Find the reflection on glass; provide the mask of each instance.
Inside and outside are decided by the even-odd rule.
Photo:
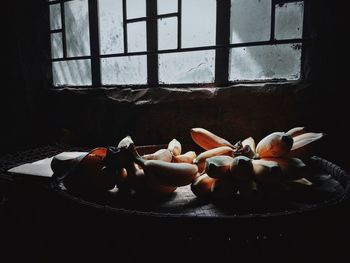
[[[200,51],[177,53],[159,54],[159,82],[162,84],[175,84],[198,83],[210,83],[214,82],[215,74],[215,50],[207,50],[205,51]]]
[[[178,0],[158,0],[157,3],[157,11],[158,15],[170,13],[174,13],[178,11]]]
[[[231,0],[231,43],[240,43],[261,41],[265,41],[270,39],[271,11],[271,0]]]
[[[56,86],[70,85],[71,86],[78,86],[91,85],[91,64],[89,59],[84,60],[80,60],[58,61],[52,63],[53,77],[53,85]]]
[[[276,5],[276,9],[275,13],[276,17],[275,20],[275,38],[279,40],[284,39],[302,38],[303,20],[304,5],[303,2],[293,2],[291,3],[286,3],[282,5]]]
[[[254,80],[277,79],[296,80],[300,78],[301,56],[301,44],[283,44],[279,45],[263,46],[248,47],[232,48],[230,53],[229,81],[243,80]]]
[[[63,56],[63,52],[62,37],[62,33],[55,33],[51,34],[51,55],[53,59],[58,58],[62,58]]]
[[[141,56],[115,57],[109,58],[105,58],[101,59],[101,70],[102,74],[101,77],[103,85],[126,85],[143,84],[147,84],[147,56],[143,55]]]
[[[65,17],[66,35],[67,55],[68,57],[85,56],[90,55],[90,42],[89,29],[88,6],[88,0],[77,0],[73,1],[65,2],[64,6],[65,10]]]
[[[216,35],[216,0],[183,0],[182,3],[182,47],[184,48],[191,47],[206,46],[215,45]]]
[[[128,47],[128,51],[131,52],[146,51],[147,47],[146,36],[146,23],[147,22],[143,21],[142,22],[130,23],[127,26],[128,34],[127,32]]]
[[[127,19],[137,18],[146,16],[146,0],[126,0],[127,14]]]
[[[123,41],[124,41],[123,32],[123,25],[122,0],[98,0],[99,22],[100,51],[100,54],[107,54],[120,53],[124,52]]]
[[[176,49],[177,47],[177,25],[178,27],[177,21],[177,17],[172,17],[170,18],[158,19],[158,48],[159,50],[170,49]]]
[[[61,11],[60,4],[52,4],[54,5],[50,5],[50,29],[53,30],[61,29],[62,28],[61,19]]]

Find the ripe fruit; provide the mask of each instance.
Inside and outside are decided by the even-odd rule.
[[[258,144],[256,148],[256,151],[260,158],[271,157],[282,157],[287,155],[290,151],[293,145],[293,138],[289,135],[285,133],[281,132],[275,132],[271,134],[262,139]]]
[[[222,146],[228,146],[233,148],[234,147],[231,143],[207,130],[202,128],[192,128],[191,131],[191,136],[195,143],[201,147],[206,150],[208,150]]]

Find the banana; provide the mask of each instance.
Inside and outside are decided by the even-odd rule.
[[[252,179],[253,175],[253,172],[252,161],[250,158],[243,156],[238,156],[234,158],[233,157],[233,162],[231,163],[230,172],[230,177],[234,180],[238,182],[244,182]]]
[[[284,178],[290,180],[295,179],[293,180],[299,179],[305,177],[307,172],[306,169],[306,164],[301,160],[297,158],[291,158],[286,157],[282,158],[264,158],[263,160],[276,162],[278,164],[282,171]]]
[[[238,192],[240,196],[247,197],[251,195],[252,193],[258,189],[256,182],[252,180],[248,180],[250,181],[241,182],[237,183],[237,187],[239,192]]]
[[[130,187],[128,183],[128,174],[126,169],[124,168],[117,170],[116,175],[117,176],[116,180],[116,184],[119,192],[129,193],[130,191]]]
[[[260,158],[271,157],[282,157],[287,155],[290,151],[293,145],[293,138],[289,135],[283,132],[275,132],[271,134],[262,139],[258,144],[256,148],[256,151]]]
[[[106,191],[114,188],[117,182],[117,177],[115,172],[106,169],[102,169],[103,167],[103,160],[106,154],[107,150],[106,148],[98,148],[93,150],[82,159],[77,165],[76,169],[71,173],[66,176],[63,180],[64,184],[68,189],[77,190],[102,191]]]
[[[294,138],[294,142],[290,152],[288,156],[293,157],[301,158],[308,157],[314,154],[315,149],[319,140],[325,136],[325,134],[323,133],[318,133],[308,132],[310,133],[305,133],[297,136]]]
[[[193,163],[197,165],[198,166],[198,170],[201,172],[205,169],[205,165],[206,159],[215,156],[222,155],[233,156],[234,152],[234,151],[231,147],[227,146],[222,146],[220,147],[214,148],[201,153],[193,160]]]
[[[213,184],[211,190],[211,196],[212,194],[213,198],[220,199],[226,199],[230,197],[232,197],[237,193],[238,189],[236,185],[233,181],[226,178],[227,179],[216,179]]]
[[[173,156],[170,150],[168,149],[161,149],[152,154],[147,154],[142,156],[143,159],[150,160],[161,160],[167,162],[171,162],[173,157]]]
[[[137,193],[146,194],[161,194],[159,195],[169,194],[173,193],[176,189],[176,187],[172,187],[166,186],[161,185],[150,176],[147,176],[144,171],[145,170],[138,168],[135,164],[134,166],[128,167],[128,175],[126,179],[126,183]]]
[[[172,162],[177,163],[193,163],[193,161],[197,156],[195,152],[193,151],[189,151],[181,155],[173,156],[172,161]]]
[[[197,176],[193,183],[191,185],[191,189],[194,194],[198,197],[202,198],[207,197],[211,194],[212,188],[213,185],[216,180],[216,179],[210,177],[206,174],[202,174],[198,176]]]
[[[305,186],[312,186],[313,184],[312,182],[305,178],[301,178],[299,179],[290,181],[289,183],[299,184]]]
[[[280,167],[277,162],[273,161],[261,160],[252,160],[253,170],[254,176],[254,180],[258,182],[259,183],[274,184],[279,183],[283,180],[282,171]]]
[[[293,137],[293,138],[299,135],[306,133],[306,128],[304,127],[296,127],[294,128],[293,128],[286,132],[286,134],[287,134]]]
[[[145,160],[141,158],[136,158],[136,162],[144,169],[146,175],[152,176],[157,181],[162,185],[167,186],[183,186],[192,183],[197,174],[198,170],[197,166],[193,164],[185,163],[170,163],[158,160]]]
[[[234,158],[229,156],[225,156],[221,155],[222,156],[214,156],[206,159],[205,172],[206,170],[207,175],[211,177],[212,178],[224,178],[228,176],[229,176],[231,170],[231,166],[234,161]]]
[[[182,147],[180,142],[175,139],[173,139],[173,140],[169,142],[168,147],[167,149],[171,152],[173,156],[177,156],[181,154],[182,150]]]
[[[191,131],[191,136],[195,143],[201,147],[206,150],[208,150],[222,146],[228,146],[234,148],[234,147],[231,143],[207,130],[202,128],[192,128]]]
[[[117,147],[120,148],[126,148],[130,146],[128,145],[134,144],[134,143],[130,136],[127,136],[125,137],[119,142]]]
[[[246,139],[242,141],[242,145],[243,147],[248,146],[249,146],[252,151],[255,152],[256,150],[256,145],[255,140],[251,137],[250,137],[246,138]]]

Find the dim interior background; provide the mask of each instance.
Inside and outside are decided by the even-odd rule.
[[[307,80],[301,83],[295,83],[256,85],[236,85],[230,88],[222,88],[215,93],[194,90],[190,93],[183,91],[162,90],[158,88],[144,92],[140,90],[97,89],[93,90],[75,89],[53,90],[50,67],[49,15],[46,0],[34,1],[7,1],[2,4],[5,17],[3,40],[5,44],[3,67],[5,80],[1,92],[1,107],[2,133],[0,143],[2,153],[9,153],[42,145],[60,142],[85,146],[112,145],[126,135],[130,134],[138,145],[167,143],[174,137],[184,143],[192,142],[188,131],[193,127],[204,127],[234,142],[249,136],[259,139],[273,131],[285,131],[295,126],[305,126],[316,131],[324,132],[328,135],[317,154],[349,170],[349,104],[348,76],[346,55],[348,51],[345,38],[347,30],[347,10],[340,1],[304,1],[312,6],[312,19],[308,20],[310,34],[313,38],[307,59]]]

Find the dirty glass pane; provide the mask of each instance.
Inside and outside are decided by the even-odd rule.
[[[50,29],[53,30],[61,29],[62,28],[61,21],[61,11],[60,4],[52,4],[54,5],[50,5]]]
[[[143,84],[147,84],[147,58],[146,54],[141,56],[115,57],[111,58],[101,58],[101,73],[102,71],[101,79],[103,85],[120,85]]]
[[[170,13],[174,13],[178,11],[178,0],[158,0],[157,3],[158,15]]]
[[[146,0],[126,0],[127,14],[127,19],[137,18],[146,16]]]
[[[231,0],[231,37],[231,43],[240,43],[261,41],[265,41],[270,39],[271,11],[271,0]]]
[[[60,61],[52,63],[53,75],[53,85],[56,86],[68,85],[75,86],[91,85],[91,64],[89,58],[84,60],[80,60]]]
[[[215,72],[215,50],[207,50],[205,51],[200,51],[177,53],[159,54],[159,82],[162,84],[170,84],[193,83],[210,83],[214,82]]]
[[[54,33],[52,34],[51,35],[51,50],[52,58],[62,58],[63,56],[63,52],[62,37],[62,33]]]
[[[77,0],[73,1],[65,2],[64,6],[65,10],[65,19],[66,35],[67,55],[68,57],[85,56],[90,55],[90,46],[89,29],[88,6],[88,0]]]
[[[146,23],[144,20],[143,22],[129,23],[127,26],[127,30],[128,30],[127,34],[128,46],[128,51],[131,52],[146,51],[147,47],[146,36]]]
[[[176,49],[177,47],[177,28],[178,24],[177,21],[177,17],[170,17],[172,18],[158,19],[158,48],[159,50],[168,49]]]
[[[107,54],[120,53],[124,52],[123,41],[124,41],[123,32],[123,25],[122,0],[98,0],[99,22],[99,27],[100,49],[100,54]]]
[[[182,3],[182,47],[191,47],[206,46],[215,45],[216,35],[216,0],[183,0]]]
[[[302,38],[303,18],[304,6],[303,2],[294,2],[292,3],[287,3],[279,5],[276,5],[275,18],[275,38],[279,40],[281,39],[285,39]]]
[[[254,80],[277,79],[297,80],[300,76],[301,58],[301,44],[280,44],[282,45],[260,46],[250,47],[232,48],[230,52],[229,77],[229,81],[242,80]]]

